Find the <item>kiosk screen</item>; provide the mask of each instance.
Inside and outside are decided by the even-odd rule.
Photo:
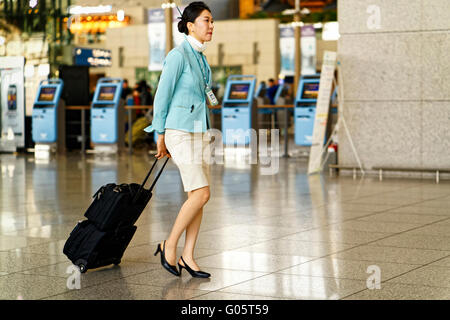
[[[247,100],[250,86],[250,84],[232,84],[230,90],[228,98],[230,100]]]
[[[303,99],[317,99],[318,97],[319,87],[319,83],[305,83],[303,87],[302,98]]]
[[[17,108],[17,87],[14,85],[10,85],[8,89],[7,98],[7,104],[8,110],[16,110]]]
[[[115,86],[102,86],[100,89],[98,97],[99,102],[100,101],[113,101],[115,96],[115,94],[117,87]]]
[[[53,101],[55,96],[56,90],[58,88],[54,87],[42,87],[40,91],[40,92],[38,100],[40,102],[49,102]]]

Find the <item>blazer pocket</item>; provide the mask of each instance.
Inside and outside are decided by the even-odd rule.
[[[184,106],[178,105],[174,107],[179,108],[187,110],[191,113],[193,113],[195,106],[193,104],[189,107],[188,106]]]
[[[177,108],[179,108],[189,110],[190,110],[190,107],[178,105],[174,106]]]

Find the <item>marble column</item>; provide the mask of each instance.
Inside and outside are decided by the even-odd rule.
[[[391,167],[450,168],[450,13],[448,0],[338,0],[338,17],[341,36],[338,43],[338,57],[344,94],[343,113],[356,149],[364,168],[369,170],[375,167]],[[357,165],[348,137],[343,129],[339,131],[339,165]]]

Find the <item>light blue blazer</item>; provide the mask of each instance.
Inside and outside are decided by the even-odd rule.
[[[211,70],[204,56],[192,48],[189,42],[186,39],[182,44],[170,51],[164,61],[163,68],[155,96],[153,107],[153,120],[151,125],[144,129],[147,132],[155,131],[160,134],[164,133],[166,129],[176,129],[189,132],[194,132],[194,121],[201,121],[201,133],[210,128],[209,110],[206,104],[206,99],[204,79],[199,62],[204,63],[209,73],[209,79],[208,84],[211,88]],[[200,128],[196,126],[196,133]]]

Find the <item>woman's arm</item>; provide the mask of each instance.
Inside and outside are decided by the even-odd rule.
[[[159,135],[165,133],[165,123],[169,108],[177,82],[182,74],[184,66],[184,58],[181,52],[177,50],[171,50],[164,61],[163,68],[154,101],[154,117],[152,123],[152,129],[156,131]]]

